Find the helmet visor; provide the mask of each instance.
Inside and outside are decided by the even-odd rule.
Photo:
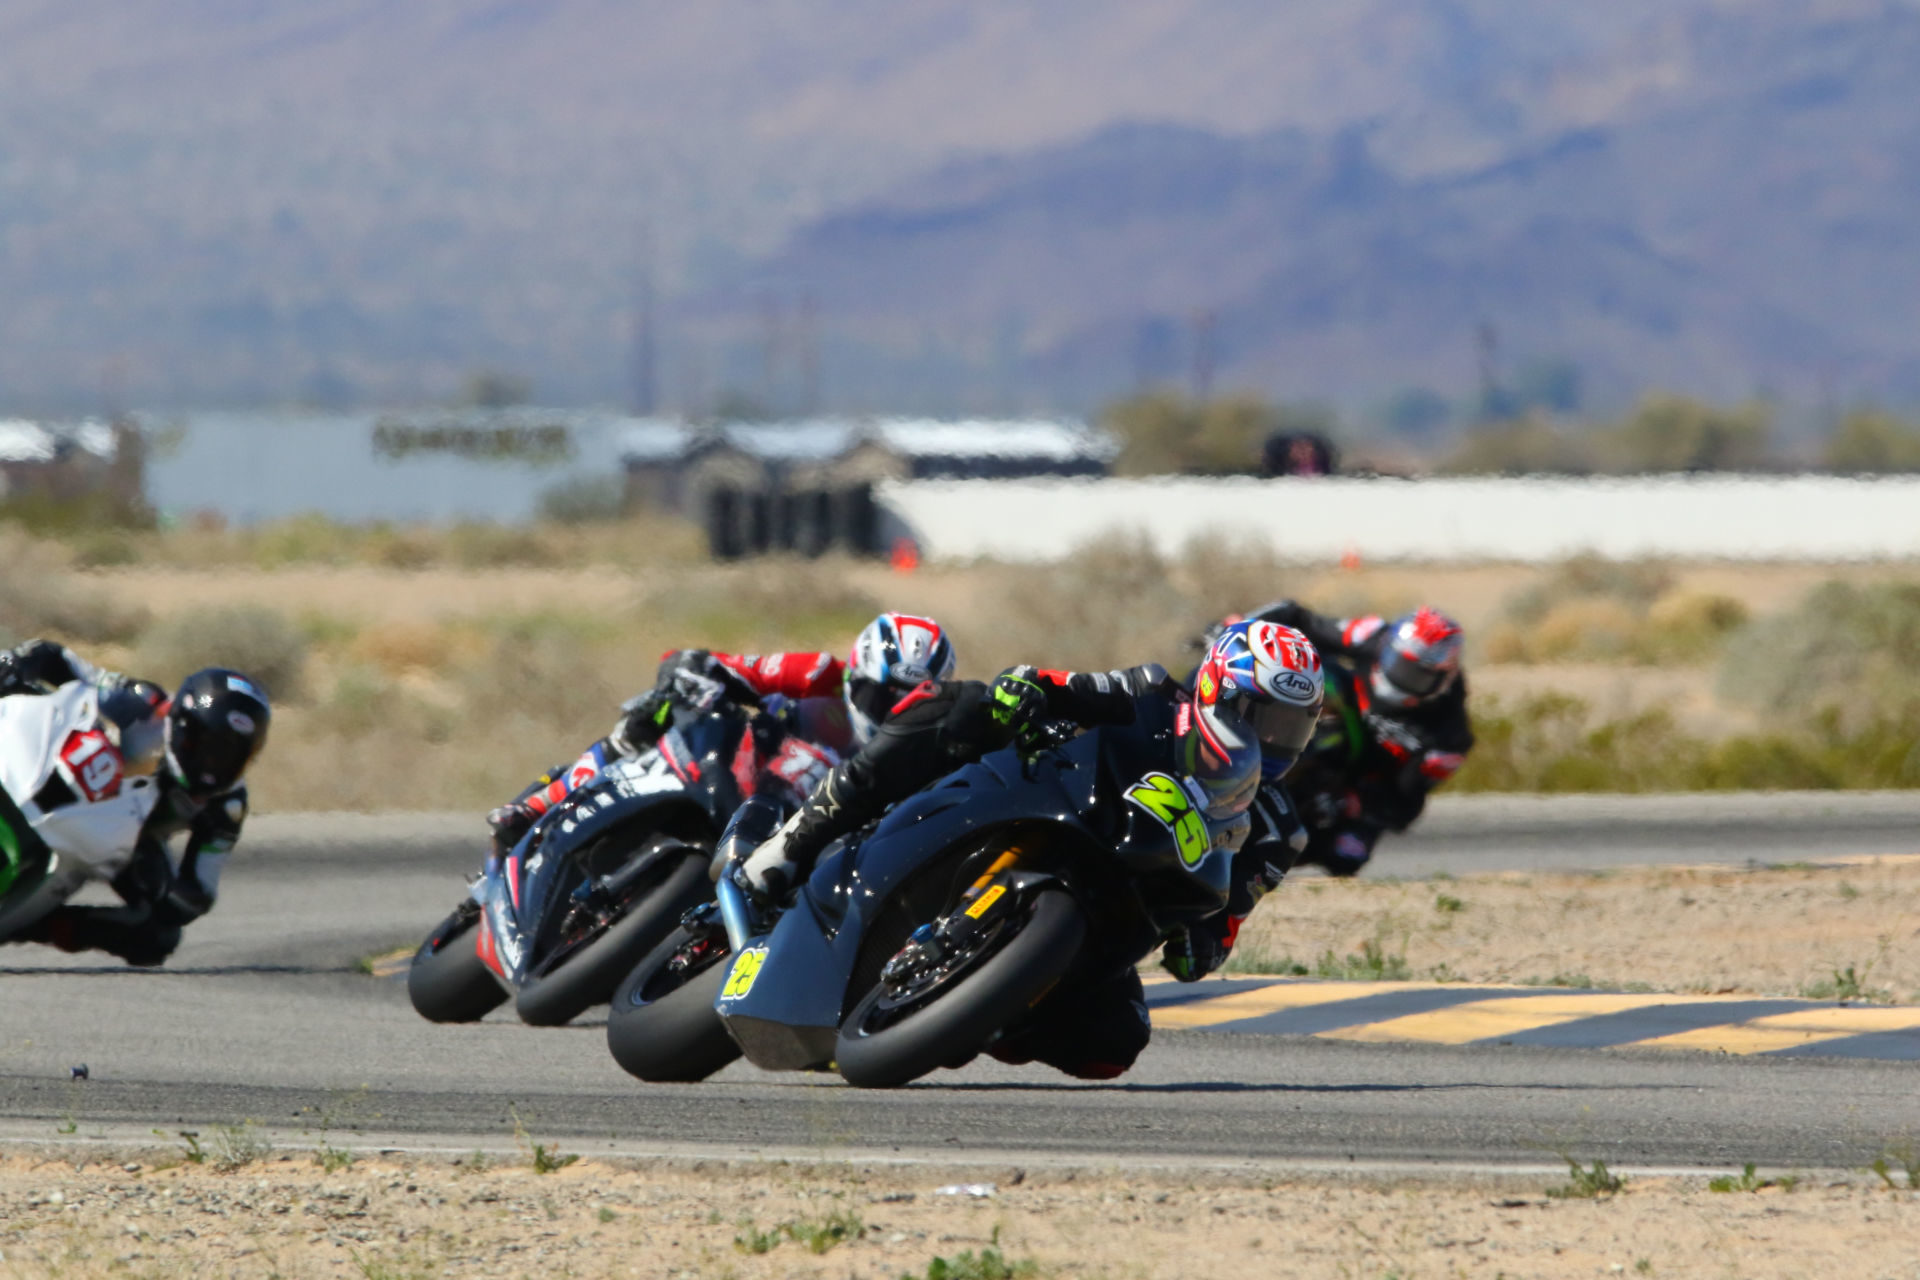
[[[846,685],[846,697],[853,710],[876,727],[885,721],[892,708],[902,696],[902,692],[883,682],[866,677],[849,674]]]
[[[1185,770],[1206,796],[1205,816],[1218,820],[1241,814],[1250,804],[1261,776],[1261,748],[1245,718],[1240,713],[1246,699],[1226,699],[1210,705],[1194,705],[1194,725],[1187,738]]]
[[[171,721],[168,748],[170,758],[188,792],[197,796],[212,795],[229,788],[240,779],[265,737],[265,732],[244,734],[211,730],[193,718],[180,717]]]
[[[1423,663],[1411,654],[1395,649],[1391,649],[1380,659],[1379,670],[1382,678],[1409,696],[1418,699],[1427,697],[1440,691],[1446,681],[1447,673]]]

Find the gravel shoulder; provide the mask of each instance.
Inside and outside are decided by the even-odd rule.
[[[1245,1178],[1006,1169],[993,1174],[987,1194],[942,1193],[950,1175],[939,1170],[708,1162],[577,1163],[540,1175],[528,1155],[511,1162],[336,1155],[330,1170],[311,1152],[273,1152],[241,1139],[239,1151],[204,1137],[206,1162],[184,1163],[182,1147],[113,1153],[11,1153],[0,1159],[0,1275],[31,1280],[117,1276],[362,1277],[395,1280],[443,1276],[908,1277],[1327,1277],[1502,1275],[1510,1279],[1586,1275],[1909,1276],[1920,1227],[1920,1195],[1870,1175],[1777,1180],[1760,1171],[1740,1190],[1714,1192],[1703,1178],[1630,1177],[1616,1194],[1560,1199],[1570,1179],[1538,1175],[1435,1180],[1373,1177]]]
[[[1336,970],[1325,976],[1374,976],[1721,994],[1742,993],[1920,1003],[1920,855],[1890,855],[1771,866],[1636,867],[1571,873],[1499,872],[1409,879],[1294,877],[1264,900],[1241,934],[1234,960],[1241,971]],[[1396,972],[1365,974],[1370,963]]]

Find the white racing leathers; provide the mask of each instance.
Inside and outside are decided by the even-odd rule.
[[[0,835],[0,880],[10,881],[0,893],[0,942],[61,906],[90,880],[109,881],[126,867],[161,794],[153,776],[129,776],[127,758],[145,756],[144,743],[123,742],[120,727],[100,713],[101,689],[91,680],[81,678],[44,694],[20,694],[0,698]],[[138,724],[127,731],[129,737],[157,731],[158,725]]]

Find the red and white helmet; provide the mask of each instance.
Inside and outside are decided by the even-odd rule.
[[[1369,677],[1374,698],[1391,706],[1412,707],[1442,694],[1453,684],[1460,671],[1463,637],[1461,626],[1448,615],[1428,606],[1394,621]]]
[[[856,639],[847,664],[843,692],[857,742],[866,742],[902,696],[923,682],[951,679],[957,664],[954,648],[937,622],[927,618],[886,611],[865,627]]]

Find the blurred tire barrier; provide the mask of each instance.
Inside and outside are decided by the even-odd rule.
[[[721,483],[706,490],[701,513],[710,551],[715,559],[728,560],[769,553],[785,553],[816,557],[835,550],[857,555],[881,555],[881,509],[870,483],[833,489],[749,490]]]

